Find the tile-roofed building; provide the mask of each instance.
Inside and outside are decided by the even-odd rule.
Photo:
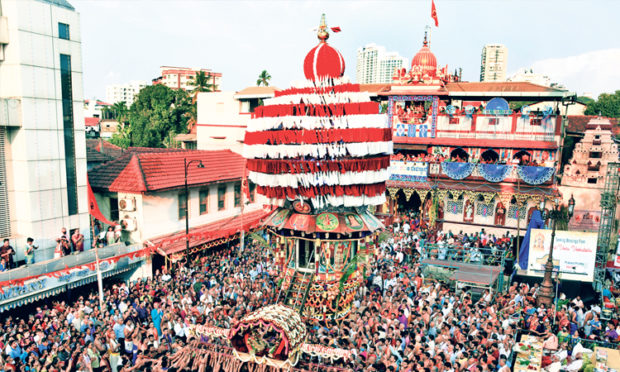
[[[568,115],[567,118],[566,132],[568,133],[582,135],[585,131],[588,123],[593,119],[599,118],[597,115]],[[612,126],[612,132],[616,135],[620,134],[619,118],[607,118],[610,122]]]
[[[235,93],[235,98],[240,99],[260,98],[271,97],[275,96],[275,92],[279,90],[277,87],[271,86],[251,86],[243,89]]]
[[[242,178],[246,174],[245,161],[241,156],[228,150],[210,151],[150,148],[128,148],[120,157],[95,168],[89,172],[89,181],[103,216],[110,221],[120,221],[129,242],[140,242],[153,246],[160,255],[184,254],[185,218],[187,212],[190,234],[197,235],[190,239],[190,248],[200,250],[238,238],[238,229],[242,226],[248,229],[256,227],[262,217],[262,199],[254,200],[254,186],[250,183],[248,193],[242,193]],[[185,161],[196,160],[187,168],[188,191],[184,189],[185,171]],[[201,161],[205,168],[199,168],[197,161]]]
[[[154,149],[136,148],[129,148],[123,156],[100,167],[93,169],[89,174],[89,179],[93,189],[102,191],[142,193],[179,188],[184,187],[184,160],[201,160],[206,168],[188,172],[188,183],[191,187],[226,181],[240,180],[245,173],[244,160],[240,155],[228,150],[215,151]]]

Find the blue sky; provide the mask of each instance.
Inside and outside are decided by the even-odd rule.
[[[341,26],[342,32],[330,36],[330,44],[341,51],[347,63],[346,74],[354,81],[356,49],[368,43],[374,42],[411,59],[421,46],[425,25],[433,23],[430,17],[431,0],[399,1],[293,1],[122,0],[70,0],[81,15],[82,46],[85,98],[105,98],[105,85],[136,80],[150,80],[158,75],[160,65],[204,67],[223,73],[223,90],[238,90],[255,84],[258,74],[265,68],[272,76],[272,85],[284,88],[303,77],[303,57],[316,43],[317,39],[312,29],[318,25],[321,13],[326,12],[328,26]],[[464,80],[478,81],[481,49],[486,43],[502,43],[508,47],[508,72],[512,73],[523,67],[534,67],[535,72],[544,73],[579,94],[609,92],[620,88],[620,23],[616,20],[620,12],[620,1],[586,0],[494,0],[478,1],[456,0],[435,0],[439,19],[439,28],[432,27],[432,48],[441,66],[448,64],[450,70],[462,66]]]

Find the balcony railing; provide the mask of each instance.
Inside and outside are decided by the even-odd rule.
[[[551,166],[536,166],[501,164],[493,164],[458,162],[421,162],[397,160],[392,159],[390,163],[390,181],[418,182],[426,182],[429,177],[435,177],[439,176],[457,180],[481,178],[489,182],[494,183],[519,179],[527,184],[534,185],[538,185],[546,183],[552,180],[555,172],[555,165]]]
[[[49,273],[80,266],[96,262],[95,251],[91,249],[83,252],[45,261],[31,265],[19,267],[8,271],[0,272],[0,283],[25,278],[37,277]],[[136,244],[128,246],[122,243],[107,246],[99,249],[99,260],[103,260],[109,258],[133,252],[142,249],[142,244]]]

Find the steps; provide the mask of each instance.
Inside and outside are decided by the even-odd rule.
[[[284,304],[294,309],[302,314],[305,303],[312,284],[314,280],[315,274],[305,272],[295,271],[291,279],[291,281],[285,295]]]

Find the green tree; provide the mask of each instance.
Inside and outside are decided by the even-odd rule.
[[[257,82],[257,86],[261,86],[261,85],[265,86],[269,86],[269,82],[271,79],[271,75],[266,71],[268,70],[263,70],[259,75]]]
[[[595,100],[589,97],[584,96],[581,96],[577,97],[577,102],[581,103],[585,105],[587,105],[595,101]]]
[[[147,147],[163,147],[170,144],[169,136],[187,132],[187,125],[189,113],[192,105],[191,100],[187,92],[183,90],[173,90],[161,84],[146,87],[140,91],[130,109],[128,117],[129,125],[128,134],[130,146]]]
[[[125,101],[115,102],[111,107],[111,110],[114,114],[114,116],[117,121],[119,125],[119,127],[124,125],[127,121],[127,116],[129,112],[129,109],[128,109]]]
[[[588,103],[585,112],[586,115],[601,115],[605,117],[620,118],[620,90],[618,90],[612,94],[604,93],[599,96],[598,100]]]
[[[192,84],[194,87],[192,90],[194,103],[196,100],[197,94],[201,92],[211,92],[214,88],[214,84],[210,83],[211,75],[207,74],[203,71],[198,71]]]
[[[109,141],[111,143],[124,149],[131,146],[131,129],[130,125],[123,125],[118,128],[117,132],[113,134]]]

